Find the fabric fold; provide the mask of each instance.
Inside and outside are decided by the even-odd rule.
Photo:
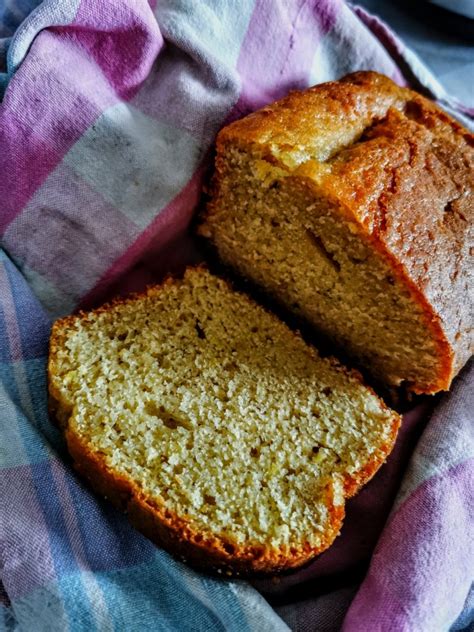
[[[473,621],[468,592],[474,566],[468,536],[473,531],[472,432],[471,372],[464,371],[452,394],[443,398],[429,421],[430,403],[408,414],[400,450],[356,502],[338,544],[313,564],[279,584],[256,584],[218,579],[191,570],[158,549],[130,527],[124,517],[89,492],[71,469],[61,436],[48,418],[46,376],[48,335],[53,318],[142,287],[200,257],[188,232],[212,158],[212,143],[220,127],[282,95],[359,69],[377,69],[401,83],[413,82],[469,121],[469,111],[446,94],[439,83],[381,22],[339,0],[245,0],[237,5],[224,0],[141,2],[127,0],[10,1],[0,15],[0,91],[0,287],[0,624],[6,630],[248,630],[288,630],[334,629],[361,630],[463,629]],[[370,516],[374,506],[380,511],[365,542],[357,516]],[[285,585],[293,585],[292,601],[277,603]],[[365,581],[358,587],[376,541],[377,545]],[[352,574],[355,549],[358,553],[358,571]]]

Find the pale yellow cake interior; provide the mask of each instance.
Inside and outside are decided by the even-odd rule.
[[[222,169],[218,192],[199,231],[214,243],[222,260],[263,288],[287,308],[313,325],[369,369],[378,380],[396,386],[404,382],[430,385],[440,370],[441,360],[437,344],[430,333],[422,307],[396,277],[392,268],[339,206],[322,191],[305,186],[304,179],[290,169],[280,169],[264,156],[264,148],[234,147],[230,141],[222,157]],[[313,161],[313,169],[328,173],[333,167],[330,161],[320,163]]]
[[[342,504],[342,476],[355,475],[392,437],[393,413],[356,379],[329,360],[319,358],[315,351],[273,316],[205,270],[191,268],[183,279],[149,291],[147,296],[119,304],[107,310],[77,317],[67,329],[54,361],[52,380],[64,406],[73,407],[68,426],[111,468],[135,481],[146,494],[201,529],[239,545],[251,543],[282,549],[306,543],[317,548],[329,522],[328,488],[334,495],[333,504]]]

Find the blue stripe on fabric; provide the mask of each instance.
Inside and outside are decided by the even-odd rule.
[[[65,440],[63,434],[52,422],[48,413],[47,361],[45,357],[40,359],[28,360],[23,363],[26,371],[32,407],[35,415],[34,422],[38,431],[43,434],[56,452],[62,455],[66,454]]]
[[[246,617],[234,592],[232,592],[226,582],[222,581],[214,580],[208,577],[203,577],[203,583],[209,595],[210,600],[214,603],[219,603],[220,607],[220,612],[223,619],[225,630],[235,632],[239,632],[250,631],[246,623]]]
[[[130,526],[125,517],[108,502],[99,500],[74,477],[69,476],[66,481],[74,504],[76,516],[86,557],[92,571],[107,571],[137,565],[152,559],[156,552],[156,547],[147,539]]]
[[[68,533],[55,481],[52,474],[50,461],[43,463],[36,463],[31,466],[31,475],[39,504],[42,510],[49,535],[52,557],[57,575],[61,576],[72,573],[77,572],[77,565],[74,554],[67,533]],[[80,596],[88,601],[85,593]]]
[[[67,470],[63,469],[55,475],[52,470],[53,466],[51,462],[31,466],[31,477],[35,490],[38,503],[42,512],[48,534],[50,551],[60,591],[72,630],[108,629],[109,617],[104,598],[96,577],[90,569],[84,551],[84,544],[81,532],[77,531],[75,523],[77,508],[61,487],[58,476],[70,487],[68,480],[74,476]]]
[[[1,308],[1,302],[0,304],[0,362],[5,363],[9,361],[10,357],[9,345],[8,334],[6,327],[6,323],[3,310]]]
[[[473,583],[469,594],[464,605],[463,611],[455,622],[451,627],[449,632],[472,632],[474,629],[474,585]]]
[[[0,38],[11,36],[22,22],[36,6],[40,4],[42,0],[3,0],[0,6]]]
[[[12,364],[8,365],[2,364],[0,368],[0,376],[2,383],[2,388],[0,394],[0,409],[1,413],[0,426],[2,434],[2,445],[0,451],[0,466],[9,467],[43,462],[49,458],[49,453],[43,440],[34,426],[28,419],[21,406],[21,400],[16,377],[14,373],[16,367]]]
[[[170,570],[173,575],[176,582],[180,582],[185,581],[191,593],[202,602],[206,604],[214,610],[214,605],[219,603],[219,615],[226,631],[244,632],[249,629],[246,623],[246,616],[235,593],[230,587],[228,582],[212,578],[207,575],[200,574],[192,570],[180,563],[174,562]]]
[[[12,608],[0,603],[0,632],[13,632],[15,628],[15,622],[12,610]]]
[[[49,458],[50,452],[47,445],[44,441],[44,435],[52,447],[62,455],[66,454],[65,442],[62,434],[50,421],[47,408],[47,386],[46,359],[37,359],[20,363],[0,364],[0,378],[2,382],[3,394],[1,402],[2,416],[0,423],[0,429],[8,435],[18,434],[23,445],[20,453],[5,441],[2,450],[11,453],[8,466],[42,462]],[[29,401],[34,412],[34,419],[29,419],[23,405],[24,397],[29,397]],[[28,392],[22,396],[19,386],[18,371],[23,371],[25,382],[24,387]]]
[[[147,564],[140,565],[133,568],[111,571],[97,575],[97,580],[101,585],[113,623],[114,629],[129,632],[151,630],[158,632],[200,632],[233,630],[243,632],[246,628],[236,627],[239,623],[234,620],[234,626],[226,628],[221,619],[190,591],[180,572],[175,569],[182,567],[163,551],[157,551],[155,560]],[[134,608],[128,607],[131,602]]]
[[[12,468],[24,465],[29,465],[30,461],[30,457],[25,452],[23,440],[19,427],[18,417],[21,413],[12,402],[5,389],[3,384],[0,380],[0,430],[1,434],[0,449],[0,469],[5,468]],[[44,461],[44,455],[40,452],[37,461]]]
[[[5,72],[7,68],[7,58],[13,35],[18,27],[34,8],[40,4],[42,0],[3,0],[0,3],[0,98],[8,82],[8,74]]]
[[[62,507],[59,500],[59,493],[51,469],[51,462],[35,464],[31,466],[31,476],[35,489],[38,502],[42,510],[49,537],[51,555],[58,580],[61,596],[64,601],[64,609],[68,616],[72,630],[84,630],[91,631],[96,629],[96,618],[91,608],[90,597],[87,593],[82,576],[83,572],[79,569],[75,554],[70,541]],[[66,476],[73,476],[68,472]]]
[[[16,314],[21,315],[17,320],[21,342],[22,358],[27,359],[42,357],[47,354],[49,337],[51,326],[51,321],[23,277],[18,271],[12,262],[8,260],[3,261],[12,293]]]
[[[70,624],[69,629],[73,632],[103,632],[96,626],[96,618],[91,608],[89,599],[85,591],[84,586],[83,573],[79,571],[58,578],[58,585],[60,589],[63,600],[63,607],[67,614]],[[54,628],[49,629],[54,630]]]
[[[10,629],[19,632],[62,632],[73,628],[68,623],[67,614],[64,609],[63,596],[60,591],[60,587],[54,582],[33,590],[24,596],[13,600],[13,606],[15,626]]]
[[[199,573],[193,570],[179,562],[172,559],[169,569],[170,574],[176,583],[185,583],[189,594],[199,601],[218,616],[226,631],[237,632],[243,632],[250,630],[246,622],[246,616],[234,591],[230,587],[230,582],[213,578],[208,575]],[[216,604],[220,605],[216,609]]]

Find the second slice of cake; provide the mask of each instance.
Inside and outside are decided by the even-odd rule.
[[[50,342],[49,387],[53,409],[63,427],[75,465],[97,491],[128,512],[131,521],[152,540],[196,565],[232,572],[268,572],[297,567],[327,548],[338,534],[343,519],[345,498],[351,495],[376,472],[393,446],[400,420],[372,391],[363,385],[358,374],[347,371],[334,360],[324,358],[275,317],[204,268],[189,269],[182,280],[170,280],[144,294],[96,310],[60,320],[54,326]]]

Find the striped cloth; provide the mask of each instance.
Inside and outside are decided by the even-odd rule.
[[[258,630],[345,630],[349,632],[469,630],[474,620],[473,486],[474,458],[472,375],[466,369],[450,394],[440,401],[426,426],[431,403],[408,413],[395,453],[373,482],[349,506],[344,533],[332,549],[306,569],[275,584],[217,580],[186,568],[134,531],[116,511],[90,494],[71,470],[61,436],[48,420],[45,370],[48,336],[52,320],[77,308],[93,305],[116,293],[141,288],[164,272],[196,257],[184,234],[197,203],[214,138],[221,125],[289,92],[358,69],[375,69],[423,91],[462,118],[473,114],[449,96],[412,53],[379,20],[338,0],[200,0],[163,0],[157,4],[131,0],[7,0],[0,9],[0,244],[0,628],[8,631],[157,630]],[[376,544],[364,581],[353,569],[355,559],[363,572]]]

